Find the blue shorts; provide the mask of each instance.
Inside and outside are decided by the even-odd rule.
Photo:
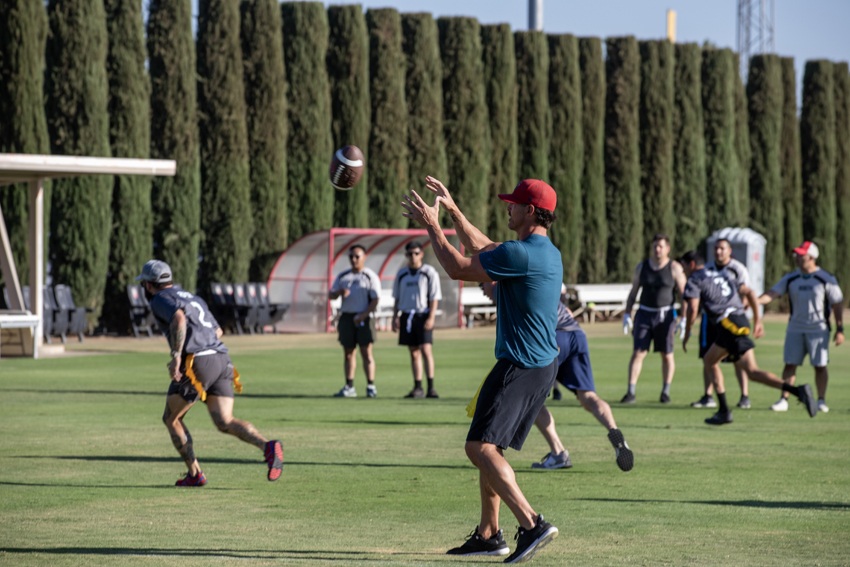
[[[583,331],[573,331],[571,332],[556,332],[556,339],[559,349],[557,381],[574,393],[578,390],[595,392],[595,388],[589,355],[589,350],[586,335]]]

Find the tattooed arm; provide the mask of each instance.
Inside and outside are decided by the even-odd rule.
[[[180,369],[182,354],[186,336],[187,322],[186,316],[182,310],[177,310],[171,320],[169,331],[169,340],[172,358],[168,365],[169,372],[172,380],[178,382],[181,380],[182,376]]]

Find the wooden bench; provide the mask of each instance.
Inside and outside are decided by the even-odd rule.
[[[0,338],[4,335],[4,329],[13,329],[17,331],[6,331],[6,343],[7,349],[10,353],[26,356],[31,354],[34,358],[38,359],[38,343],[35,330],[40,321],[39,317],[27,311],[0,310]],[[0,352],[2,352],[2,343],[0,343]]]
[[[474,325],[474,320],[477,315],[484,320],[491,321],[496,318],[497,308],[478,286],[463,286],[461,294],[461,300],[467,328],[472,328]]]

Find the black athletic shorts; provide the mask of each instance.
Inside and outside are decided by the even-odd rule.
[[[466,441],[479,441],[493,444],[503,449],[510,447],[519,451],[531,429],[538,414],[555,382],[558,366],[557,357],[547,367],[528,369],[522,368],[505,359],[500,359],[493,368],[482,385],[478,398],[474,415]]]
[[[648,351],[651,343],[654,343],[654,352],[666,353],[673,353],[674,346],[675,319],[672,308],[663,311],[651,312],[644,309],[638,309],[634,322],[633,338],[634,350]]]
[[[699,342],[699,358],[703,359],[705,355],[717,338],[717,324],[703,312],[701,319]],[[740,359],[740,355],[733,355],[731,354],[722,360],[723,363],[733,363]]]
[[[718,322],[717,328],[717,336],[714,343],[723,348],[732,356],[740,358],[747,351],[756,347],[749,334],[735,334],[735,329],[750,329],[749,321],[744,314],[733,314],[726,318],[734,329],[730,330]]]
[[[208,355],[194,357],[193,366],[193,371],[197,380],[201,383],[205,392],[209,395],[234,398],[234,394],[232,382],[234,374],[234,366],[228,354],[224,353],[216,353]],[[166,395],[178,394],[188,402],[196,402],[201,397],[185,372],[185,359],[180,366],[184,376],[179,383],[172,381]]]
[[[355,325],[354,321],[355,313],[342,313],[338,322],[339,341],[345,349],[352,349],[358,346],[366,346],[376,341],[375,322],[373,318],[369,317],[359,325]]]
[[[432,334],[432,330],[425,330],[425,323],[430,313],[415,313],[411,316],[410,312],[404,312],[400,318],[399,341],[399,345],[408,346],[418,346],[424,344],[433,344]],[[408,325],[410,329],[408,332]]]

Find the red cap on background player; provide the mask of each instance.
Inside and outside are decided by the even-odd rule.
[[[819,250],[816,244],[810,241],[806,241],[799,247],[792,250],[799,255],[808,255],[814,259],[817,259],[819,255]]]
[[[551,211],[555,211],[557,200],[557,196],[553,188],[542,180],[527,179],[519,183],[515,188],[512,194],[499,194],[498,197],[504,201],[516,204],[529,204],[539,208]]]

